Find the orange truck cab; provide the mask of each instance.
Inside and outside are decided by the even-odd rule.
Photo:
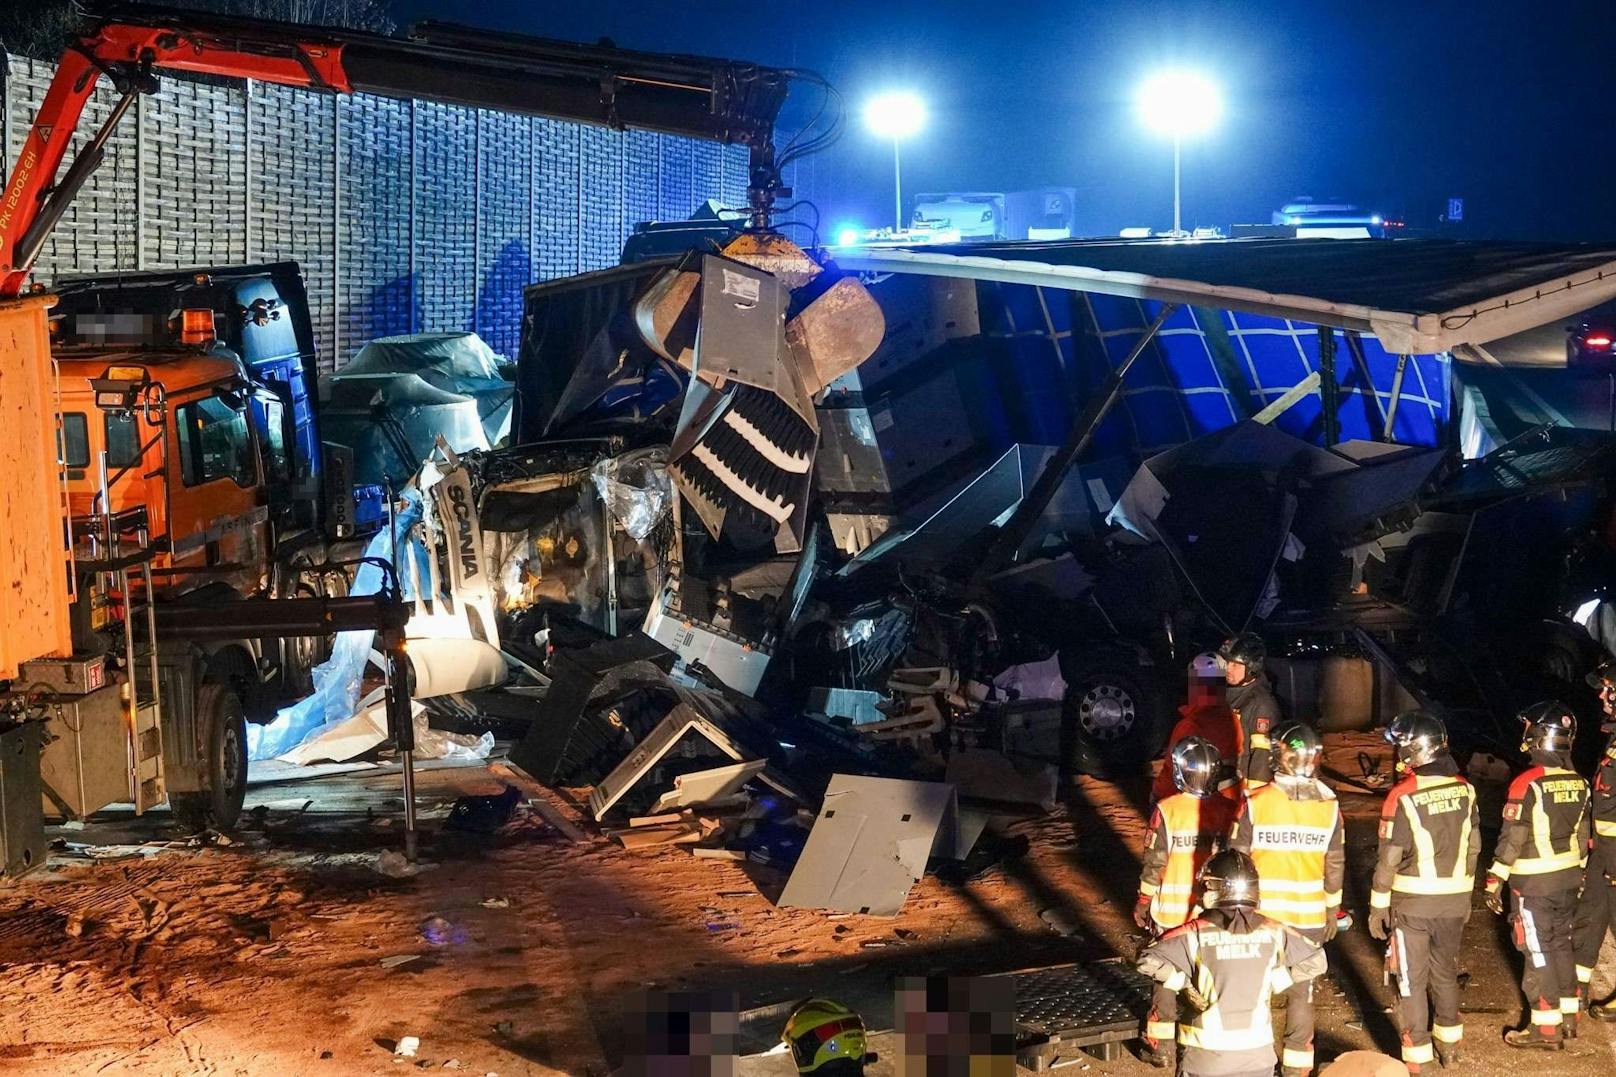
[[[0,371],[30,372],[40,384],[17,382],[16,402],[34,421],[16,420],[16,439],[0,438],[6,455],[37,461],[39,411],[55,419],[55,475],[0,484],[0,501],[58,521],[24,548],[19,541],[0,551],[19,575],[29,557],[54,590],[68,590],[65,636],[31,647],[0,630],[0,683],[15,706],[44,709],[44,741],[40,767],[44,812],[79,819],[108,804],[133,800],[139,809],[167,800],[191,825],[229,827],[240,809],[246,778],[246,722],[271,718],[278,706],[306,693],[331,638],[255,634],[157,635],[154,625],[165,608],[217,610],[243,600],[340,597],[367,533],[342,452],[321,445],[309,390],[317,366],[298,266],[282,264],[117,275],[60,282],[55,296],[14,300],[1,314]],[[60,551],[62,508],[71,534],[71,559]],[[28,870],[7,855],[0,875]],[[369,520],[380,524],[378,497],[371,494]],[[44,381],[52,368],[54,359],[54,401]]]
[[[368,514],[356,504],[343,449],[320,444],[311,391],[318,366],[301,271],[295,262],[112,274],[59,280],[49,328],[60,393],[60,451],[78,558],[91,560],[113,540],[123,549],[142,541],[152,549],[153,600],[162,603],[215,603],[239,598],[326,595],[345,591],[343,575],[319,567],[357,555],[359,538],[380,524],[380,492],[367,490]],[[311,667],[324,657],[316,641],[296,639],[274,644],[259,640],[211,641],[202,664],[231,683],[252,718],[267,719],[277,705],[309,688]],[[118,618],[122,596],[91,593],[89,624],[76,622],[78,637]],[[103,498],[119,533],[108,536]]]
[[[231,354],[211,351],[168,353],[110,353],[80,359],[68,351],[59,353],[62,463],[66,471],[70,515],[84,520],[100,513],[103,489],[114,520],[131,520],[141,510],[157,553],[154,568],[159,574],[159,597],[170,597],[209,584],[225,584],[242,596],[260,593],[269,585],[271,543],[268,506],[271,472],[284,467],[285,450],[270,427],[260,431],[250,417],[249,400],[254,390],[240,361]],[[125,383],[151,403],[124,411],[98,407],[96,384]],[[97,541],[93,528],[80,539],[84,546]]]

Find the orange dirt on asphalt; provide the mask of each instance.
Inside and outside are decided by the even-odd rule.
[[[148,858],[87,864],[54,858],[49,871],[0,890],[0,1074],[380,1074],[420,1067],[475,1074],[606,1074],[617,1061],[621,1013],[640,989],[684,986],[736,990],[745,1008],[931,971],[994,972],[1135,952],[1131,922],[1148,774],[1120,784],[1085,779],[1074,786],[1063,811],[1005,826],[1031,838],[1030,854],[962,887],[925,877],[895,919],[775,908],[782,875],[765,868],[696,859],[680,847],[630,853],[595,835],[575,846],[528,811],[492,839],[443,832],[432,818],[458,794],[496,792],[500,781],[482,767],[423,772],[420,798],[428,806],[422,870],[412,878],[389,878],[373,869],[377,851],[399,845],[395,780],[351,775],[319,785],[356,787],[386,814],[299,812],[302,783],[255,790],[250,800],[272,805],[229,846],[165,851]],[[1332,946],[1333,976],[1320,990],[1320,1058],[1371,1045],[1395,1051],[1376,946],[1359,927]],[[1489,915],[1478,910],[1465,940],[1472,1074],[1504,1073],[1521,1062],[1498,1043],[1499,1028],[1518,1017],[1514,956]],[[1365,902],[1379,797],[1338,783],[1349,819],[1349,904]],[[1572,1053],[1528,1058],[1534,1073],[1592,1074],[1608,1068],[1607,1032],[1597,1025]],[[1358,751],[1384,752],[1372,736],[1329,737],[1330,771],[1356,777]],[[1093,1073],[1149,1073],[1129,1056],[1090,1067]],[[392,1046],[403,1036],[420,1037],[415,1060],[394,1060]],[[69,840],[99,840],[95,823]]]

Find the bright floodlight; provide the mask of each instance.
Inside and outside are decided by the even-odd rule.
[[[1153,76],[1142,85],[1138,99],[1139,114],[1145,125],[1162,134],[1177,137],[1187,137],[1203,133],[1216,124],[1221,112],[1221,97],[1216,86],[1202,75],[1189,71],[1167,71]]]
[[[837,245],[842,246],[850,246],[857,245],[861,234],[858,229],[852,226],[845,226],[837,231]]]
[[[915,94],[905,91],[892,91],[877,95],[867,103],[864,112],[864,119],[871,132],[879,137],[897,140],[909,137],[917,133],[925,124],[926,112],[924,104]]]

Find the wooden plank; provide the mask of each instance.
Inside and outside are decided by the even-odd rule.
[[[654,815],[631,817],[628,821],[629,827],[635,828],[683,822],[688,817],[681,812],[672,812]]]
[[[702,835],[691,824],[681,823],[624,830],[613,832],[612,837],[623,845],[625,849],[652,848],[670,844],[696,843],[702,840]]]

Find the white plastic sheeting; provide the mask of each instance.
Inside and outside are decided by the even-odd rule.
[[[671,509],[673,492],[667,469],[667,450],[663,446],[598,461],[591,470],[591,479],[614,519],[636,541],[643,541]]]
[[[276,758],[301,766],[324,762],[346,762],[386,742],[388,738],[385,694],[373,693],[357,713],[347,719],[323,725],[295,748]],[[412,700],[411,711],[415,735],[415,760],[454,760],[473,762],[485,759],[495,746],[491,732],[476,736],[450,733],[429,728],[425,707]]]

